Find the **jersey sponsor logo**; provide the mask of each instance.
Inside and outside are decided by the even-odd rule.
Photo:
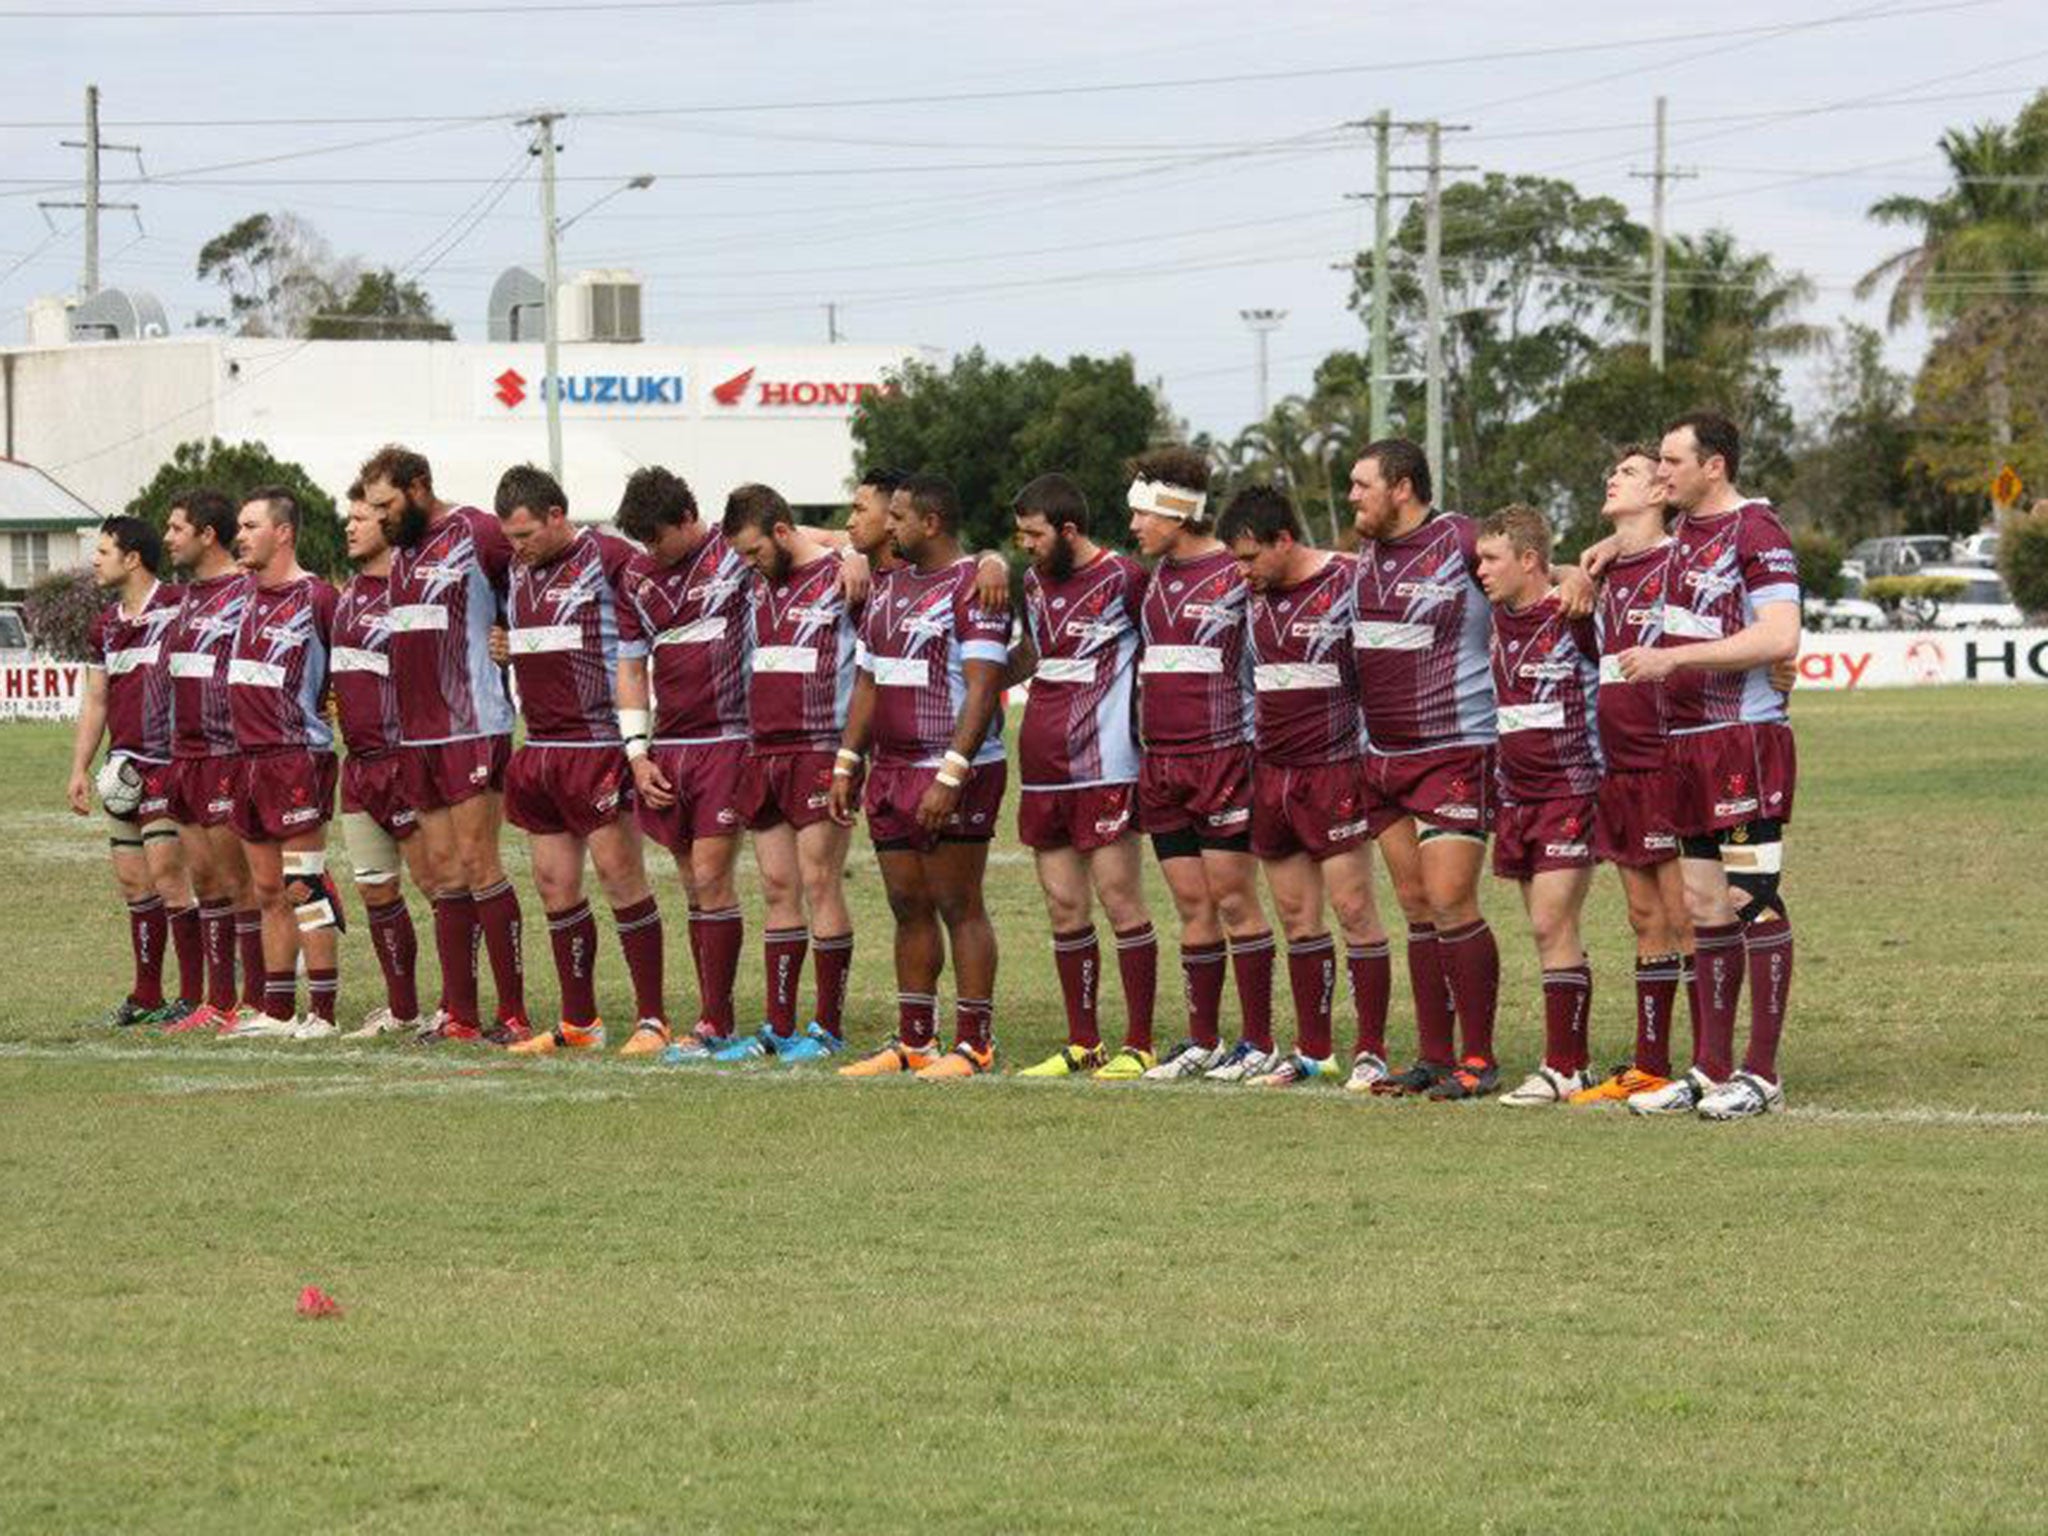
[[[1457,584],[1431,581],[1404,581],[1395,584],[1394,595],[1401,598],[1422,598],[1430,600],[1449,600],[1459,596],[1461,589]]]
[[[1367,831],[1369,824],[1369,818],[1358,818],[1352,820],[1336,824],[1328,828],[1325,835],[1327,841],[1334,843],[1354,836],[1361,835]]]
[[[1498,732],[1503,735],[1536,730],[1562,730],[1566,725],[1564,705],[1559,699],[1524,705],[1499,705],[1497,712]]]
[[[1314,639],[1333,639],[1341,637],[1347,627],[1342,621],[1324,620],[1299,620],[1289,624],[1287,632],[1291,638]]]
[[[1334,689],[1339,686],[1341,675],[1339,667],[1334,663],[1306,662],[1260,663],[1254,670],[1255,689],[1259,692],[1270,692],[1321,689]]]
[[[160,656],[160,645],[154,644],[109,652],[106,657],[105,670],[110,677],[123,675],[140,668],[157,664]]]
[[[1722,636],[1722,624],[1715,616],[1698,614],[1689,609],[1667,602],[1663,610],[1662,621],[1663,633],[1675,638],[1686,639],[1714,640]]]
[[[1431,625],[1420,623],[1392,621],[1357,621],[1352,625],[1353,643],[1357,648],[1405,651],[1427,650],[1434,643],[1435,633]]]
[[[1686,571],[1682,579],[1682,585],[1700,596],[1710,599],[1729,593],[1739,585],[1739,576],[1695,569]]]
[[[229,685],[253,686],[276,689],[285,686],[286,668],[280,664],[258,661],[248,658],[238,657],[231,660],[228,671]]]
[[[1249,806],[1226,809],[1204,815],[1204,822],[1213,829],[1220,829],[1248,823],[1251,814]]]
[[[1079,619],[1071,619],[1066,622],[1060,632],[1068,637],[1085,640],[1105,640],[1118,638],[1127,631],[1127,625],[1120,620],[1091,621]]]
[[[1035,680],[1047,683],[1088,683],[1094,681],[1096,674],[1096,661],[1093,657],[1042,658],[1035,672]]]
[[[1582,859],[1588,857],[1588,845],[1582,841],[1576,842],[1548,842],[1544,844],[1544,855],[1549,858]]]
[[[172,678],[199,679],[212,679],[216,669],[216,658],[210,654],[202,652],[174,652],[169,659],[169,670]]]
[[[1204,646],[1177,646],[1156,645],[1147,648],[1140,657],[1140,672],[1146,674],[1162,674],[1175,673],[1220,675],[1222,671],[1222,655],[1219,648]]]

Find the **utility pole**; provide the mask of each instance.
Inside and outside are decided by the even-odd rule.
[[[1444,457],[1445,366],[1443,344],[1445,315],[1442,276],[1442,179],[1444,172],[1477,169],[1467,165],[1447,166],[1442,161],[1442,133],[1466,131],[1465,125],[1447,125],[1433,119],[1422,126],[1427,135],[1428,157],[1425,167],[1425,242],[1423,280],[1425,304],[1426,455],[1439,485],[1449,482]]]
[[[1270,410],[1268,339],[1270,335],[1285,319],[1287,311],[1274,309],[1248,309],[1239,311],[1240,317],[1254,334],[1255,340],[1257,391],[1257,421],[1264,422]]]
[[[536,128],[537,142],[532,152],[541,158],[541,205],[544,239],[544,367],[543,396],[546,418],[550,470],[559,483],[563,470],[559,363],[559,268],[554,125],[563,114],[543,111],[524,121]]]
[[[1382,108],[1373,121],[1376,139],[1375,214],[1375,237],[1372,282],[1373,302],[1370,351],[1370,437],[1376,441],[1388,437],[1391,422],[1390,293],[1391,194],[1390,190],[1392,122],[1390,112]]]
[[[38,206],[43,209],[83,210],[85,243],[81,298],[90,298],[100,290],[100,213],[108,209],[138,211],[138,204],[131,202],[105,203],[101,197],[101,151],[112,150],[141,154],[140,146],[108,143],[101,139],[99,125],[99,92],[96,84],[86,87],[86,136],[82,141],[60,140],[61,147],[85,150],[85,194],[83,202],[41,201]]]
[[[1670,180],[1687,178],[1697,173],[1670,170],[1667,166],[1667,100],[1661,95],[1655,99],[1654,168],[1651,172],[1631,172],[1634,177],[1651,180],[1653,187],[1651,274],[1647,341],[1652,368],[1661,373],[1665,366],[1666,299],[1667,294],[1666,211],[1666,185]]]

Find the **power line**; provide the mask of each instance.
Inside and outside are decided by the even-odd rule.
[[[610,12],[650,12],[755,8],[802,3],[806,0],[533,0],[529,3],[503,3],[482,4],[413,4],[355,5],[348,7],[289,8],[276,6],[108,8],[0,9],[0,20],[243,20],[250,19],[342,21],[350,22],[363,17],[429,17]]]

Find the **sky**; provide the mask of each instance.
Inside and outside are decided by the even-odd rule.
[[[1467,127],[1446,137],[1446,160],[1492,171],[1560,176],[1648,217],[1654,98],[1669,98],[1672,231],[1724,228],[1817,285],[1808,321],[1883,320],[1882,303],[1854,299],[1855,279],[1908,240],[1865,216],[1879,196],[1942,189],[1937,140],[1946,127],[2011,118],[2048,79],[2048,9],[2038,0],[1726,0],[1715,8],[1484,0],[1275,0],[1230,6],[1162,0],[868,0],[627,0],[548,4],[538,0],[75,0],[0,0],[0,341],[24,339],[23,306],[79,282],[79,214],[36,205],[79,198],[84,89],[100,86],[104,138],[142,149],[105,155],[106,198],[141,206],[104,215],[103,282],[157,293],[179,328],[220,300],[192,271],[198,246],[249,212],[290,210],[345,254],[416,277],[464,339],[482,339],[489,284],[509,264],[541,265],[538,175],[523,114],[558,110],[564,269],[629,266],[645,275],[647,339],[680,343],[823,342],[831,303],[845,339],[1019,355],[1128,352],[1190,425],[1229,437],[1257,414],[1254,347],[1241,310],[1285,310],[1271,344],[1273,396],[1305,388],[1321,356],[1363,344],[1341,267],[1370,235],[1371,139],[1350,125],[1379,111]],[[1916,326],[1892,338],[1892,361],[1910,369],[1926,338]],[[1811,399],[1822,364],[1795,373],[1795,392]],[[1420,163],[1418,138],[1396,147],[1397,166]],[[652,174],[653,187],[606,197],[633,176]]]

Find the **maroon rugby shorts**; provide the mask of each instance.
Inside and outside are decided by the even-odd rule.
[[[1067,847],[1086,853],[1115,843],[1132,832],[1138,786],[1127,782],[1074,788],[1026,787],[1020,794],[1018,817],[1019,840],[1029,849],[1046,850]]]
[[[1198,838],[1214,842],[1245,836],[1251,823],[1253,751],[1247,744],[1206,752],[1178,754],[1147,754],[1142,758],[1139,791],[1139,816],[1142,828],[1148,834],[1171,833],[1191,827]]]
[[[404,792],[402,760],[399,751],[388,751],[369,756],[350,754],[342,764],[340,792],[343,813],[366,815],[395,841],[402,842],[418,830],[418,816]]]
[[[917,823],[917,807],[939,771],[935,766],[877,766],[870,771],[863,795],[863,806],[873,843],[880,849],[910,849],[925,854],[942,842],[987,842],[993,837],[1007,780],[1007,765],[1000,761],[975,767],[970,773],[949,819],[937,833],[928,833]]]
[[[567,835],[584,838],[616,821],[632,802],[631,779],[622,745],[580,747],[527,744],[513,753],[505,777],[505,813],[514,826],[533,835]]]
[[[798,830],[829,819],[832,772],[837,760],[833,751],[806,750],[758,755],[748,766],[740,786],[740,811],[744,825],[753,830],[763,830],[784,823]]]
[[[225,756],[174,759],[167,783],[170,815],[175,822],[184,826],[207,828],[229,825],[239,790],[241,759]]]
[[[1796,754],[1791,727],[1782,723],[1729,725],[1671,736],[1668,743],[1676,778],[1672,817],[1679,836],[1703,836],[1764,818],[1790,823],[1796,784]]]
[[[502,792],[512,744],[509,735],[472,737],[450,742],[400,746],[402,794],[417,811],[444,810],[481,794]]]
[[[738,738],[699,743],[653,745],[648,756],[669,783],[675,803],[659,809],[650,805],[640,796],[635,810],[643,833],[674,853],[687,849],[697,838],[736,837],[744,826],[742,779],[749,770],[749,742]]]
[[[1649,868],[1679,857],[1678,839],[1674,821],[1674,772],[1668,767],[1653,770],[1611,771],[1603,778],[1597,797],[1594,849],[1598,858],[1623,868]]]
[[[1360,783],[1360,765],[1356,758],[1330,763],[1294,766],[1255,762],[1252,781],[1251,852],[1263,860],[1278,860],[1301,852],[1318,862],[1359,846],[1372,838]]]
[[[1596,796],[1587,795],[1499,805],[1494,814],[1493,873],[1505,880],[1527,881],[1539,873],[1592,867],[1595,861]]]
[[[248,843],[277,843],[318,830],[332,817],[338,769],[334,754],[293,747],[247,755],[241,761],[241,775],[231,819],[236,834]]]
[[[1493,752],[1489,747],[1458,747],[1403,754],[1386,754],[1368,750],[1364,758],[1363,780],[1371,832],[1375,837],[1394,823],[1411,817],[1432,826],[1484,836],[1492,820]]]

